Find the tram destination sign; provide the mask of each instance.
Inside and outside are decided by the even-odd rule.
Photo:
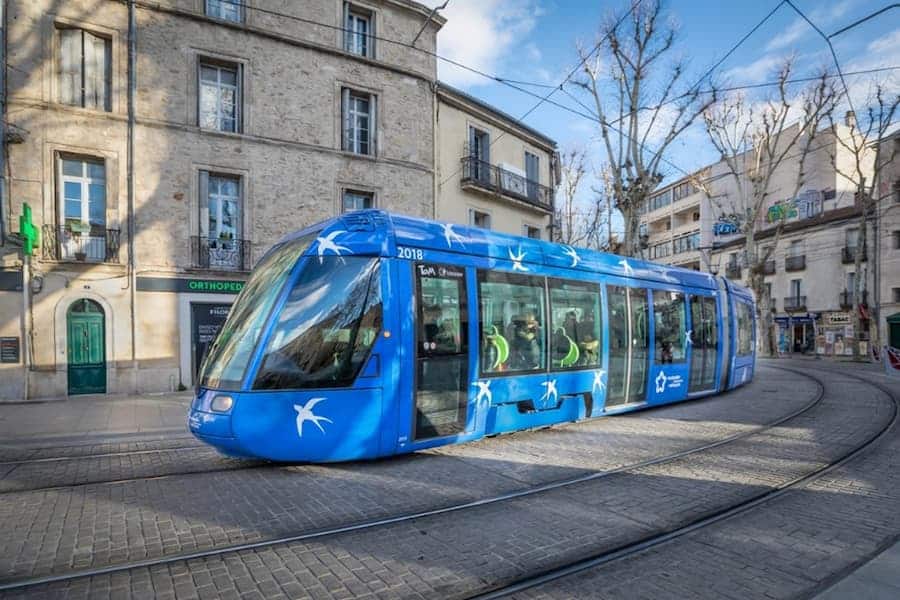
[[[137,291],[185,293],[205,293],[237,295],[243,288],[246,282],[237,280],[227,280],[183,278],[137,277]]]

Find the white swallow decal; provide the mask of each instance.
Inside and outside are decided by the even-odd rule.
[[[321,420],[328,423],[333,423],[331,420],[323,416],[316,415],[311,411],[318,403],[326,399],[323,397],[311,398],[304,406],[296,404],[293,406],[297,413],[296,422],[298,437],[302,437],[302,432],[303,424],[308,420],[318,427],[324,435],[325,431],[321,424]]]
[[[464,245],[464,241],[462,237],[453,230],[453,224],[447,223],[443,225],[443,234],[448,247],[451,248],[454,241],[460,244],[460,245]]]
[[[542,386],[546,387],[546,390],[544,394],[541,398],[541,401],[549,400],[552,396],[554,403],[558,398],[558,393],[556,387],[556,379],[541,383]]]
[[[617,263],[622,266],[626,276],[634,276],[634,271],[632,267],[631,267],[626,259],[621,260]]]
[[[691,346],[693,345],[692,334],[692,330],[687,330],[686,333],[685,340],[684,345],[685,343],[685,349],[687,346]]]
[[[483,400],[488,406],[492,401],[492,393],[490,389],[491,381],[476,381],[472,384],[478,387],[478,391],[475,399],[476,405],[481,406]]]
[[[508,252],[510,259],[513,263],[513,270],[526,272],[529,270],[520,263],[524,260],[526,253],[521,249],[520,245],[517,250],[518,250],[518,254],[514,254],[511,248],[508,249]]]
[[[570,267],[576,267],[581,260],[576,251],[573,247],[569,246],[563,246],[563,253],[571,259]]]
[[[599,370],[594,373],[592,388],[592,393],[598,393],[604,391],[606,387],[606,385],[603,379],[605,375],[605,370]]]
[[[320,263],[321,263],[326,252],[330,251],[340,257],[342,251],[349,253],[352,253],[349,248],[335,244],[334,240],[337,236],[347,232],[343,231],[333,231],[325,237],[317,237],[318,246],[317,251]]]

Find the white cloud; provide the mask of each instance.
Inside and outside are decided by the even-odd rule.
[[[886,54],[891,54],[896,58],[900,53],[900,28],[899,28],[881,37],[874,40],[868,44],[867,49],[869,53]]]
[[[783,32],[779,34],[768,42],[765,47],[765,52],[771,52],[783,49],[793,44],[809,32],[810,29],[808,23],[798,18]]]
[[[452,0],[441,13],[448,20],[438,34],[438,54],[486,73],[497,74],[513,47],[533,30],[543,11],[536,0]],[[440,78],[450,84],[463,87],[489,83],[488,79],[438,59],[438,73]],[[525,49],[525,54],[533,63],[540,59],[540,50],[530,43]],[[444,0],[428,0],[424,3],[430,6],[442,4]]]
[[[741,83],[757,83],[768,79],[774,70],[780,68],[785,62],[786,56],[778,54],[768,54],[747,65],[735,67],[725,72],[724,75],[726,79],[737,81]]]

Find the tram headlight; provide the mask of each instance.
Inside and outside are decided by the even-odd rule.
[[[219,395],[214,397],[211,403],[211,410],[215,412],[226,413],[232,409],[234,402],[233,398],[231,396],[223,395]]]

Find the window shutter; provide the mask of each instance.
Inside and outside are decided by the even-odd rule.
[[[208,203],[209,197],[209,172],[200,170],[199,177],[199,235],[201,239],[208,237],[209,231],[209,207]]]
[[[342,134],[342,150],[348,151],[352,150],[351,135],[350,95],[350,90],[347,88],[342,88],[341,93]]]
[[[352,51],[351,42],[352,34],[351,36],[349,17],[349,4],[344,1],[343,6],[342,26],[343,46],[344,50],[348,52]]]
[[[109,68],[107,40],[84,31],[84,60],[85,106],[102,110],[108,110],[108,74]]]
[[[377,96],[371,93],[370,98],[370,134],[371,138],[370,143],[370,150],[369,154],[373,156],[378,156],[378,151],[379,138],[378,133],[379,125],[377,115]]]
[[[477,157],[476,146],[476,141],[475,130],[473,126],[469,126],[469,146],[468,157]]]
[[[490,154],[490,133],[484,132],[481,137],[481,142],[483,146],[482,150],[484,155],[480,159],[489,165],[491,163]]]
[[[81,88],[81,47],[82,31],[75,29],[60,29],[59,34],[60,51],[59,62],[59,99],[61,103],[80,105],[82,101]]]

